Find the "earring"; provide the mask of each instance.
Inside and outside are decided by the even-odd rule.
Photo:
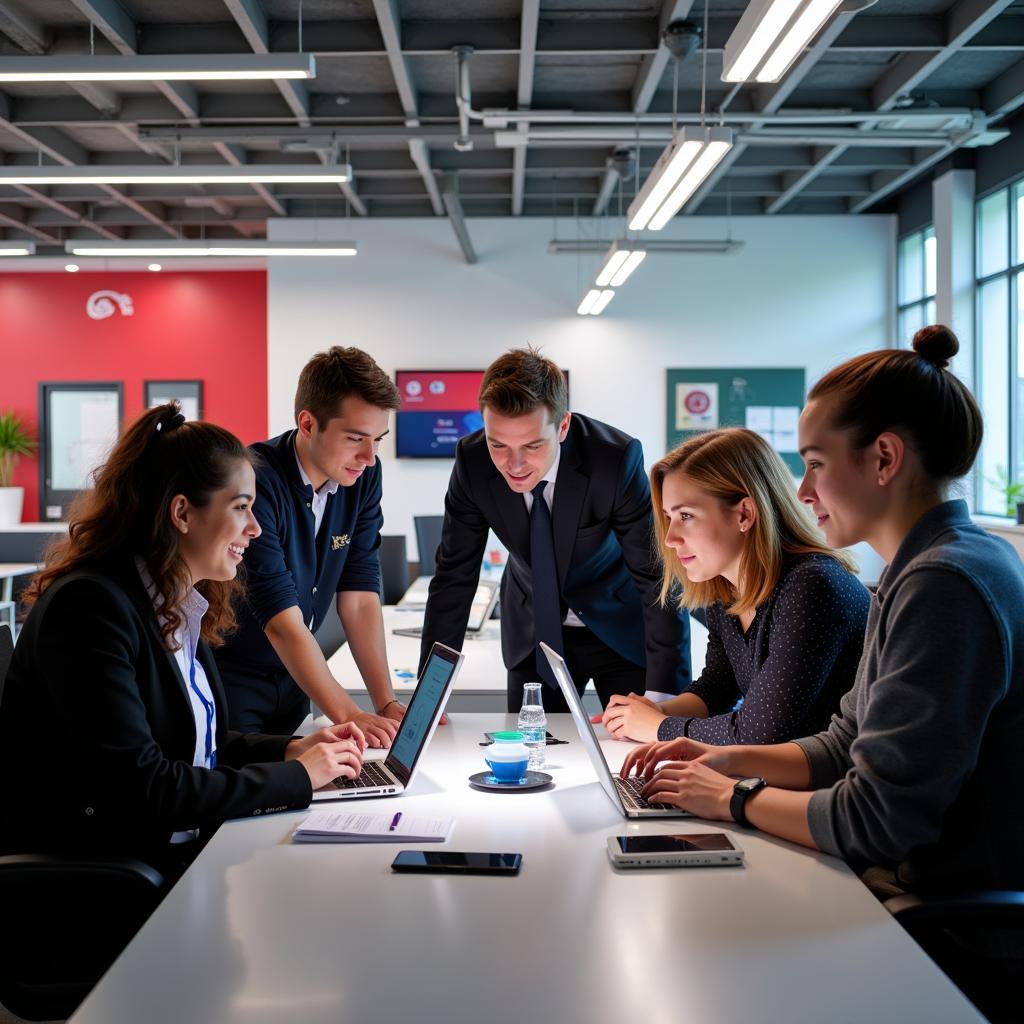
[[[742,526],[740,528],[740,532],[743,533],[745,533],[747,528],[748,527]]]

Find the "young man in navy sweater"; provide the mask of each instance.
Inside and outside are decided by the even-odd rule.
[[[354,347],[334,347],[311,358],[301,373],[295,399],[296,429],[252,446],[259,459],[254,513],[263,531],[245,553],[246,600],[238,610],[239,628],[215,654],[228,697],[231,728],[275,734],[293,732],[309,711],[310,698],[333,722],[353,721],[363,731],[370,746],[389,746],[405,710],[391,688],[380,599],[381,464],[376,456],[380,441],[388,432],[389,414],[401,404],[396,386],[368,354]],[[331,602],[336,601],[338,613],[376,713],[362,712],[331,673],[313,634],[323,621]]]

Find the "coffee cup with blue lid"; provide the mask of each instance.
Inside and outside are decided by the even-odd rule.
[[[518,783],[525,777],[528,768],[529,752],[521,732],[515,730],[493,733],[493,742],[486,748],[485,760],[496,782],[505,783]]]

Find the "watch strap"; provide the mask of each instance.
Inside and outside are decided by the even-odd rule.
[[[730,803],[730,812],[733,819],[736,823],[744,827],[751,827],[745,812],[746,801],[755,793],[764,788],[767,784],[766,779],[754,777],[740,780],[734,787]]]

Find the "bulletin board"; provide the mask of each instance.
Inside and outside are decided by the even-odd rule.
[[[801,368],[705,368],[701,369],[668,369],[666,379],[666,442],[668,451],[695,434],[720,427],[745,426],[763,435],[780,454],[793,474],[802,476],[803,466],[798,453],[797,422],[805,398],[805,370]]]

